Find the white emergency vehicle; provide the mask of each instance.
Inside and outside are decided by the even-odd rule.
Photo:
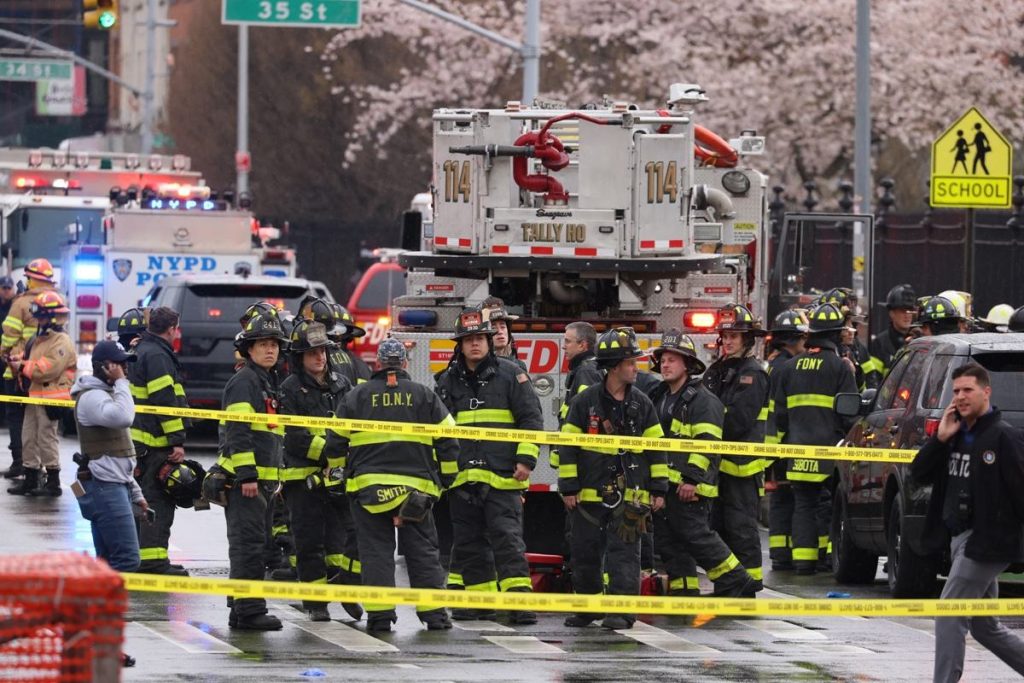
[[[665,110],[642,110],[628,104],[607,102],[592,109],[528,108],[512,102],[503,110],[444,109],[433,112],[433,221],[422,224],[422,250],[402,254],[398,261],[408,269],[406,294],[393,302],[393,333],[410,347],[410,372],[416,380],[432,385],[432,375],[446,367],[454,345],[449,339],[459,312],[493,295],[503,299],[510,313],[521,316],[510,327],[541,400],[547,429],[556,429],[566,367],[560,344],[567,323],[585,319],[601,330],[624,324],[635,328],[644,346],[658,341],[661,332],[676,326],[693,336],[707,358],[715,356],[717,311],[730,302],[744,303],[760,318],[766,318],[769,231],[766,176],[748,164],[749,157],[764,153],[764,139],[748,131],[728,142],[694,123],[694,107],[707,99],[697,85],[674,84]],[[556,478],[543,455],[531,479],[533,491],[546,490]]]

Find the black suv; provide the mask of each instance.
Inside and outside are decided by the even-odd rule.
[[[992,404],[1000,409],[1005,420],[1018,427],[1024,426],[1024,334],[960,334],[918,338],[901,350],[880,389],[865,393],[860,403],[859,418],[848,434],[845,444],[853,447],[916,449],[937,430],[943,411],[952,401],[952,370],[972,360],[989,370],[992,384]],[[875,578],[879,556],[886,555],[889,587],[894,598],[934,596],[938,588],[937,575],[948,570],[948,558],[921,553],[919,541],[932,487],[914,484],[906,464],[857,461],[837,462],[838,481],[833,501],[831,532],[834,574],[840,583],[871,583]],[[839,413],[857,413],[856,401],[844,401],[841,394],[836,402]]]
[[[173,340],[182,368],[183,382],[190,407],[219,409],[224,386],[233,374],[235,362],[233,341],[240,328],[239,319],[248,305],[256,301],[271,301],[280,309],[297,313],[300,302],[308,293],[334,301],[323,284],[302,279],[261,276],[210,275],[206,276],[174,276],[160,280],[142,301],[143,306],[167,306],[181,313],[179,339]]]

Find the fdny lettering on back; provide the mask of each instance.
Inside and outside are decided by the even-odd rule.
[[[796,369],[801,370],[810,370],[814,371],[819,370],[823,362],[823,358],[798,357],[796,360]]]
[[[413,394],[405,392],[382,392],[371,394],[371,405],[373,408],[382,407],[411,407],[413,403]]]

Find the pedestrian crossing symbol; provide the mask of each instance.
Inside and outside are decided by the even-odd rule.
[[[1012,147],[999,131],[993,127],[977,109],[972,107],[948,128],[933,144],[931,169],[930,204],[934,207],[975,208],[1011,208]]]

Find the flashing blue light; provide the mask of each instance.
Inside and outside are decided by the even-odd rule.
[[[288,273],[286,271],[278,269],[263,269],[263,276],[278,277],[287,277]]]
[[[80,284],[102,284],[103,270],[102,263],[95,261],[76,261],[74,270],[76,282]]]
[[[207,211],[216,210],[216,203],[212,200],[204,200],[202,203],[202,210]]]
[[[428,327],[434,327],[437,323],[438,317],[436,312],[428,310],[417,310],[404,310],[399,312],[398,317],[398,324],[403,327],[411,327],[415,328]]]

